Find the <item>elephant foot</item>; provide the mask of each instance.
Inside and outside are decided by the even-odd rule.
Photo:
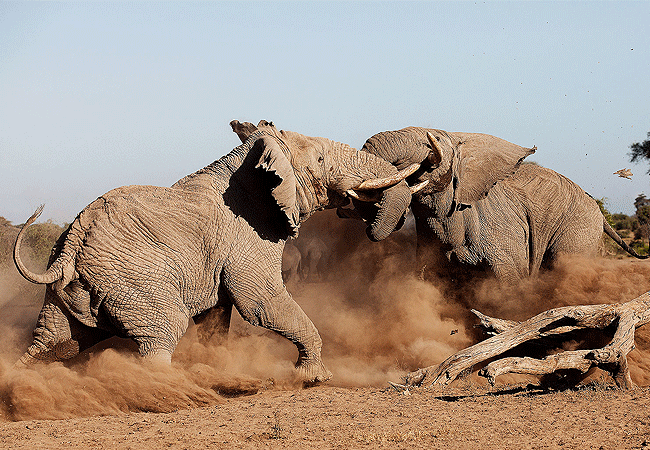
[[[170,351],[163,349],[153,349],[142,355],[142,359],[147,363],[156,365],[169,366],[171,365],[172,354]]]
[[[332,374],[323,364],[320,360],[301,360],[296,365],[297,375],[300,382],[301,380],[304,386],[310,386],[325,382],[332,378]]]
[[[14,365],[14,368],[24,368],[32,366],[39,363],[49,363],[59,361],[64,358],[59,358],[55,349],[49,349],[42,346],[38,346],[33,344],[28,349]],[[66,348],[64,344],[61,348]]]
[[[21,369],[26,368],[32,366],[37,363],[41,362],[41,360],[39,360],[34,357],[28,353],[24,353],[18,361],[16,361],[13,367],[15,369]]]

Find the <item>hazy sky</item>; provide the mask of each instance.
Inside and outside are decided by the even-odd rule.
[[[374,133],[414,125],[457,131],[488,133],[539,151],[529,158],[569,177],[595,197],[607,197],[610,211],[633,213],[633,199],[641,192],[650,197],[650,177],[644,164],[630,165],[627,154],[631,143],[643,141],[650,130],[650,2],[317,2],[67,3],[1,2],[0,7],[0,214],[18,225],[41,203],[47,203],[42,218],[67,223],[86,205],[111,188],[131,184],[169,185],[230,151],[240,142],[227,124],[233,119],[247,121],[272,120],[279,128],[341,141],[358,148]],[[611,173],[627,166],[635,173],[632,182]]]

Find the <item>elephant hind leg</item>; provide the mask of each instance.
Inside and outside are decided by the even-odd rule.
[[[66,360],[75,357],[80,353],[105,339],[110,337],[110,333],[97,328],[85,325],[75,318],[63,303],[58,293],[53,290],[48,286],[43,307],[40,312],[33,334],[33,342],[19,360],[19,365],[28,365],[39,362],[50,362]]]
[[[121,300],[107,299],[102,306],[102,314],[109,318],[118,335],[130,338],[137,343],[139,353],[144,359],[170,363],[172,355],[180,339],[187,329],[190,320],[189,313],[178,294],[175,295],[168,291],[159,291],[155,296],[136,291],[130,292],[127,296],[123,290]]]

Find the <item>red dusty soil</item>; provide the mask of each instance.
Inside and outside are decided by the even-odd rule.
[[[167,413],[137,413],[63,420],[35,420],[0,424],[0,447],[10,449],[104,449],[139,449],[148,448],[191,449],[218,448],[241,449],[270,448],[346,449],[353,448],[386,448],[469,449],[484,448],[505,449],[540,448],[587,449],[631,449],[650,448],[650,390],[645,387],[623,392],[597,383],[579,390],[552,392],[526,389],[513,385],[502,385],[490,392],[484,387],[453,388],[441,395],[423,388],[404,395],[390,388],[341,388],[325,386],[296,390],[266,390],[254,395],[229,399],[222,404]]]

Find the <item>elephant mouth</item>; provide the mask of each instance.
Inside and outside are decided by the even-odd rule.
[[[335,208],[341,208],[349,205],[350,201],[350,197],[332,189],[327,189],[327,193],[329,201],[328,205],[328,209]]]

